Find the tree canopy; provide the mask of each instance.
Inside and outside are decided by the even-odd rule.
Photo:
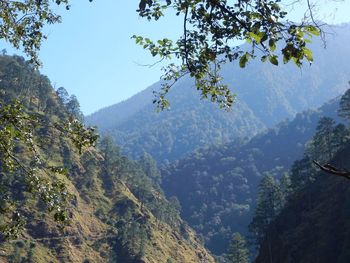
[[[343,117],[345,119],[349,122],[350,120],[350,89],[348,89],[344,94],[341,99],[340,104],[339,112],[339,116]]]
[[[249,60],[259,56],[263,62],[268,60],[275,65],[279,65],[277,43],[283,42],[281,50],[284,64],[292,60],[299,66],[305,61],[312,62],[312,52],[306,47],[312,37],[321,34],[313,19],[296,24],[285,20],[287,13],[281,8],[279,0],[264,1],[258,0],[243,0],[232,3],[225,0],[169,0],[165,1],[155,0],[140,0],[138,12],[141,17],[157,20],[164,16],[166,10],[174,11],[177,16],[183,16],[183,35],[175,42],[165,38],[156,42],[141,36],[134,36],[136,42],[151,52],[153,56],[163,59],[179,58],[182,64],[171,63],[165,68],[164,85],[154,101],[160,109],[168,108],[169,103],[165,97],[172,85],[180,78],[186,75],[194,77],[197,89],[201,91],[202,97],[218,103],[222,108],[228,108],[234,103],[234,97],[230,90],[221,81],[220,68],[223,63],[238,60],[241,67],[245,66]],[[46,115],[38,116],[37,112],[42,112],[41,105],[37,105],[37,110],[26,111],[19,101],[4,100],[0,102],[1,149],[0,154],[0,162],[6,165],[3,167],[11,172],[23,171],[21,179],[32,176],[35,184],[45,183],[42,179],[35,177],[36,168],[41,171],[51,168],[53,173],[60,172],[57,167],[46,167],[45,160],[41,160],[37,150],[41,145],[40,127]],[[29,57],[33,66],[40,65],[38,54],[41,44],[46,38],[43,30],[44,26],[61,22],[61,16],[54,11],[57,5],[70,9],[69,0],[34,0],[20,1],[0,0],[0,38],[10,43],[13,47],[23,50]],[[72,96],[68,102],[62,101],[71,117],[64,116],[59,123],[49,120],[43,123],[48,127],[53,126],[57,133],[64,133],[80,151],[86,146],[93,145],[97,138],[93,131],[85,128],[76,118],[81,118],[77,100]],[[53,194],[51,188],[44,192],[34,193],[50,205],[52,199],[66,200],[61,195],[65,192],[60,183]],[[30,153],[28,162],[17,161],[18,147],[23,143]],[[238,46],[236,41],[247,41],[251,49],[244,50]],[[64,221],[61,211],[66,211],[58,206],[59,213],[54,215],[59,220]],[[31,187],[32,181],[24,182],[29,189],[38,187]],[[17,222],[18,215],[14,209],[13,214]],[[51,102],[46,102],[52,104],[55,97],[51,96]],[[6,192],[9,187],[5,187],[1,192]],[[45,87],[38,85],[41,92]],[[62,125],[65,121],[69,126]],[[35,96],[30,99],[38,100]],[[57,208],[48,206],[52,210]],[[9,221],[15,221],[9,217]],[[7,233],[12,234],[10,229]]]
[[[284,63],[294,61],[297,66],[301,66],[304,61],[313,62],[312,51],[306,47],[311,41],[312,36],[320,36],[320,29],[314,20],[311,7],[303,22],[295,23],[287,20],[287,13],[282,7],[279,0],[270,1],[252,0],[235,1],[219,0],[169,0],[165,1],[155,0],[141,0],[138,11],[139,15],[150,20],[157,20],[165,16],[166,11],[170,10],[183,17],[183,35],[175,42],[166,38],[154,42],[141,36],[134,36],[136,43],[141,45],[145,49],[149,50],[152,56],[162,59],[170,59],[174,57],[181,60],[181,65],[171,63],[165,67],[163,79],[166,81],[160,92],[156,93],[155,101],[162,110],[170,105],[165,96],[176,81],[185,75],[189,75],[195,79],[197,89],[201,91],[202,97],[218,103],[223,108],[230,108],[234,101],[234,96],[227,86],[223,84],[220,74],[220,68],[223,63],[238,60],[240,67],[245,67],[249,60],[259,57],[263,62],[268,61],[274,65],[278,65],[280,53]],[[239,45],[243,41],[249,43],[249,49]]]
[[[301,67],[303,61],[313,62],[312,51],[306,47],[312,36],[318,36],[320,32],[318,25],[314,20],[311,9],[307,13],[304,20],[298,23],[287,21],[287,13],[282,7],[280,0],[263,1],[259,0],[247,0],[230,2],[226,0],[169,0],[165,1],[157,0],[140,0],[137,11],[140,16],[152,20],[157,20],[164,16],[167,11],[173,11],[178,16],[183,16],[183,35],[175,41],[165,38],[155,42],[141,36],[134,36],[137,44],[150,51],[153,56],[163,60],[175,57],[181,60],[180,66],[172,62],[164,68],[164,84],[161,91],[155,93],[156,97],[154,101],[160,109],[168,108],[169,104],[166,95],[174,83],[183,76],[189,75],[196,80],[196,88],[201,91],[202,97],[218,103],[222,108],[228,108],[234,103],[234,96],[227,86],[222,83],[220,68],[223,63],[238,60],[241,67],[245,67],[249,60],[260,57],[262,61],[269,61],[275,65],[279,64],[279,57],[281,53],[285,64],[291,60]],[[42,41],[46,39],[43,29],[46,24],[53,24],[61,22],[61,16],[54,11],[54,5],[63,5],[68,11],[70,0],[16,1],[0,0],[0,39],[4,39],[17,49],[22,49],[27,54],[34,65],[40,65],[38,54]],[[248,42],[251,48],[243,49],[237,44],[243,41]]]
[[[248,263],[249,261],[249,250],[247,249],[247,245],[245,239],[237,232],[233,234],[230,244],[229,250],[226,256],[227,262],[230,263]]]

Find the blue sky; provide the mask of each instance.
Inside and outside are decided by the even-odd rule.
[[[78,97],[84,114],[89,114],[101,108],[121,101],[144,89],[160,79],[161,74],[160,65],[151,68],[140,65],[151,64],[155,61],[150,55],[135,44],[131,37],[134,34],[146,36],[155,39],[166,37],[175,38],[181,34],[181,20],[172,15],[156,23],[139,18],[136,12],[138,1],[95,0],[91,3],[87,0],[72,1],[72,8],[68,11],[62,10],[63,20],[61,24],[51,26],[47,28],[48,40],[44,43],[40,52],[40,58],[44,65],[41,71],[48,76],[56,88],[62,86]],[[319,5],[319,18],[331,23],[349,22],[350,1],[346,0],[342,1],[321,0],[316,1]],[[298,19],[302,14],[303,7],[296,6],[292,12],[292,19]],[[11,48],[2,42],[0,44],[12,52]]]

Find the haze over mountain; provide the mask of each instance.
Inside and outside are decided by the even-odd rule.
[[[121,17],[104,0],[102,9],[91,8],[92,13],[82,7],[70,5],[72,0],[17,1],[0,0],[0,40],[26,56],[10,55],[3,46],[0,53],[0,263],[269,263],[350,263],[350,104],[350,24],[331,26],[321,26],[317,21],[329,4],[323,4],[313,12],[318,1],[287,4],[281,0],[223,1],[139,0],[137,10],[132,13],[151,22],[160,19],[172,26],[160,26],[146,34],[131,21],[124,25],[133,15],[127,13],[127,4],[123,5]],[[122,102],[103,109],[85,118],[76,95],[70,93],[61,85],[53,85],[48,77],[40,73],[41,58],[46,45],[48,25],[59,23],[62,18],[73,23],[55,46],[64,47],[63,40],[70,42],[67,52],[51,52],[50,60],[55,61],[55,55],[65,53],[64,62],[49,75],[69,87],[70,79],[81,80],[74,91],[85,90],[90,106],[97,105],[99,96],[113,98],[111,91],[107,92],[111,78],[118,78],[117,85],[132,87],[133,80],[146,83],[148,77],[136,71],[127,70],[128,52],[138,57],[132,48],[121,48],[124,33],[137,34],[129,39],[155,58],[168,59],[180,64],[181,72],[174,72],[172,65],[164,70],[166,78],[174,79],[185,70],[199,82],[187,76],[179,79],[168,93],[154,99],[153,94],[165,90],[160,81]],[[231,111],[224,111],[216,104],[231,105],[232,98],[227,89],[217,86],[219,78],[238,96]],[[91,40],[83,43],[69,34],[75,28],[88,29]],[[106,10],[120,19],[114,26],[122,26],[113,39],[110,28],[113,21]],[[160,105],[166,94],[172,109],[157,113],[156,104]],[[223,57],[240,60],[219,67],[215,63]],[[115,60],[108,50],[110,45],[123,54]],[[290,63],[283,66],[281,60],[307,64],[300,68]],[[237,40],[248,41],[240,48],[234,47]],[[105,26],[93,20],[93,13],[100,22],[107,18]],[[92,63],[93,75],[83,68]],[[84,81],[95,87],[93,96]],[[118,67],[108,67],[110,61],[118,62]],[[321,35],[312,45],[309,38]],[[75,67],[68,58],[74,60],[82,67]],[[295,14],[283,10],[297,8]],[[65,74],[70,68],[73,78]],[[208,68],[213,67],[214,72],[208,74]],[[151,66],[152,74],[159,74]],[[67,11],[77,9],[77,14]],[[243,70],[237,64],[247,66]]]
[[[350,25],[346,24],[327,29],[333,33],[327,36],[327,49],[323,48],[318,38],[312,46],[315,60],[313,66],[305,65],[300,69],[291,64],[275,66],[257,61],[251,62],[245,69],[241,69],[235,64],[228,64],[223,67],[222,73],[225,80],[237,96],[237,101],[230,112],[219,110],[217,106],[205,101],[198,101],[199,95],[194,89],[193,81],[188,78],[184,78],[175,85],[169,96],[171,107],[169,111],[157,113],[152,102],[153,96],[151,92],[159,88],[160,82],[155,84],[125,101],[100,110],[86,118],[87,123],[97,125],[103,134],[111,134],[124,152],[135,159],[145,151],[149,153],[159,162],[176,160],[188,154],[197,148],[210,144],[224,143],[239,137],[250,137],[276,124],[285,118],[292,117],[298,112],[311,108],[316,108],[326,101],[339,95],[346,89],[350,74],[350,64],[347,59],[350,55],[350,47],[343,43],[350,43]]]
[[[262,134],[257,135],[247,142],[236,142],[198,150],[188,157],[175,162],[162,169],[162,187],[168,196],[175,196],[180,200],[182,216],[197,232],[203,236],[207,247],[215,254],[219,255],[225,252],[230,239],[234,231],[246,234],[248,230],[247,226],[251,220],[257,196],[258,185],[264,174],[268,173],[278,178],[288,171],[292,163],[303,155],[305,145],[314,133],[320,117],[326,116],[339,120],[337,113],[339,100],[335,99],[327,103],[317,110],[311,110],[300,113],[291,121],[285,121]]]
[[[301,157],[305,144],[314,132],[318,120],[322,115],[336,118],[339,99],[334,99],[317,110],[299,113],[293,121],[284,121],[272,129],[251,138],[199,149],[189,156],[162,169],[163,187],[170,199],[166,199],[159,184],[159,174],[154,163],[147,155],[138,162],[132,161],[123,156],[110,139],[102,139],[99,149],[91,148],[79,154],[68,139],[56,135],[51,127],[42,126],[40,131],[52,138],[49,144],[45,142],[42,154],[47,158],[51,156],[53,162],[68,168],[69,175],[57,175],[69,188],[75,196],[71,209],[71,223],[64,234],[59,232],[51,218],[43,215],[43,205],[39,202],[32,208],[23,239],[11,245],[0,243],[4,258],[23,258],[37,262],[59,261],[76,262],[92,259],[96,262],[105,262],[106,258],[120,259],[124,262],[162,262],[174,260],[178,262],[215,262],[211,256],[200,243],[196,235],[179,216],[179,210],[182,205],[182,215],[186,220],[204,239],[206,246],[218,256],[225,252],[232,233],[238,231],[245,233],[254,209],[258,182],[267,171],[277,177],[287,170],[293,161]],[[53,92],[48,79],[36,72],[20,57],[0,56],[0,72],[7,72],[2,75],[1,90],[5,90],[10,98],[22,95],[24,106],[30,110],[54,120],[67,118],[69,112],[80,116],[78,104],[71,105],[72,97]],[[29,209],[29,204],[24,202],[22,207],[25,212]],[[21,195],[17,197],[23,202]]]

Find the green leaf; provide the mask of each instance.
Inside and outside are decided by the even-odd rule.
[[[276,55],[273,55],[269,57],[269,61],[272,62],[270,63],[277,66],[278,64],[278,60]]]
[[[247,62],[248,62],[250,56],[249,53],[246,52],[245,54],[240,57],[239,64],[241,68],[244,68],[245,67]]]
[[[251,32],[249,32],[248,35],[250,38],[255,40],[258,44],[260,43],[263,36],[263,33],[259,32],[258,34]]]
[[[307,48],[304,47],[303,50],[304,55],[309,62],[312,62],[313,60],[313,55],[312,51]]]
[[[276,46],[275,40],[271,39],[269,41],[269,45],[270,49],[273,53],[274,50],[275,52]]]
[[[315,36],[320,36],[320,32],[319,29],[318,29],[314,26],[310,26],[312,25],[308,26],[305,27],[306,31],[310,33]]]
[[[144,10],[146,7],[146,1],[145,0],[141,0],[139,4],[139,8],[140,10]]]

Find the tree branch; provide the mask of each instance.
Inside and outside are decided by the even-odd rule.
[[[185,60],[186,65],[189,71],[192,72],[193,67],[192,66],[189,62],[188,57],[189,53],[187,43],[187,22],[188,10],[189,8],[188,3],[186,3],[185,14],[184,13],[183,30],[184,38]]]
[[[345,170],[341,170],[329,164],[322,165],[320,164],[315,160],[313,160],[313,163],[317,166],[323,171],[327,173],[343,177],[350,180],[350,171]]]

